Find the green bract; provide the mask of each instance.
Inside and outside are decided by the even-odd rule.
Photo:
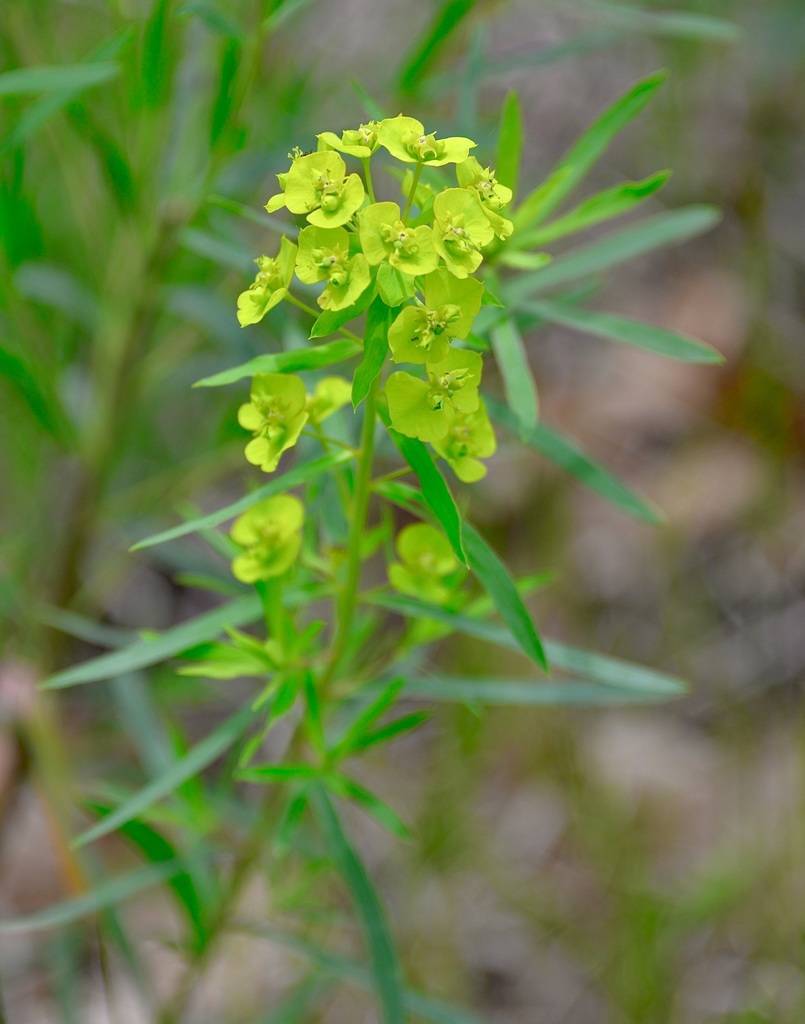
[[[289,171],[275,175],[281,188],[281,192],[271,197],[265,205],[265,209],[270,213],[274,212],[286,206],[285,190]],[[294,147],[288,156],[292,163],[304,155],[302,151],[299,147]]]
[[[513,224],[500,215],[499,211],[509,204],[512,198],[512,190],[498,182],[491,168],[483,168],[475,157],[470,157],[463,163],[457,166],[456,171],[458,182],[461,187],[475,192],[495,234],[502,239],[508,238],[514,230]]]
[[[300,377],[269,373],[257,375],[253,378],[249,403],[241,405],[238,411],[238,421],[243,428],[253,432],[254,437],[246,446],[245,453],[247,460],[267,473],[275,470],[283,452],[295,444],[308,418],[308,414],[305,410],[306,396],[304,385]]]
[[[396,539],[396,549],[401,561],[393,563],[388,567],[388,576],[393,587],[403,593],[436,604],[444,604],[449,601],[452,591],[460,577],[460,566],[448,541],[441,532],[432,525],[420,523],[407,526],[401,530]]]
[[[365,124],[361,124],[357,130],[344,130],[340,137],[332,132],[325,132],[318,135],[320,149],[325,148],[337,151],[361,159],[367,159],[376,151],[379,145],[378,136],[380,122],[372,120]]]
[[[258,272],[252,285],[238,297],[237,304],[238,308],[237,317],[242,327],[259,322],[267,312],[280,302],[288,294],[287,290],[292,279],[297,250],[296,245],[283,236],[280,245],[280,251],[276,258],[261,256],[254,261],[258,267]]]
[[[433,208],[435,218],[433,230],[435,246],[451,273],[460,278],[466,278],[478,268],[482,261],[481,249],[494,238],[494,231],[474,190],[456,188],[444,190],[435,197]]]
[[[364,189],[360,177],[354,173],[346,176],[346,167],[343,160],[336,152],[322,151],[300,157],[294,161],[287,175],[284,188],[285,204],[290,212],[297,214],[306,214],[309,223],[324,228],[335,228],[347,223],[362,204],[364,199]]]
[[[419,363],[438,362],[447,356],[451,338],[466,338],[481,304],[483,285],[475,279],[458,280],[445,269],[438,269],[424,278],[424,306],[407,306],[400,313],[389,331],[388,338],[394,361]]]
[[[396,117],[387,119],[380,123],[378,134],[379,144],[387,149],[393,156],[402,161],[410,163],[419,163],[436,167],[451,163],[460,163],[467,159],[470,149],[474,148],[476,143],[465,137],[451,137],[441,140],[437,140],[434,133],[426,134],[422,123],[415,119],[401,114]]]
[[[291,495],[280,495],[267,499],[248,510],[235,521],[231,531],[231,539],[245,550],[235,558],[232,564],[233,575],[242,582],[250,584],[282,575],[290,569],[296,559],[301,543],[301,531],[304,521],[304,507],[299,499]]]
[[[399,206],[392,202],[379,202],[366,207],[359,215],[360,240],[363,251],[370,265],[377,265],[386,261],[394,268],[411,275],[424,275],[436,270],[439,261],[431,228],[425,225],[413,228],[407,226],[402,219]]]
[[[454,413],[450,416],[446,435],[441,439],[433,442],[433,446],[438,455],[447,460],[457,477],[465,483],[475,482],[486,475],[487,469],[478,459],[491,456],[496,449],[496,439],[483,402],[479,401],[478,407],[474,412]]]
[[[309,420],[312,425],[317,425],[351,401],[351,384],[343,378],[336,376],[328,376],[319,381],[312,396],[308,396],[306,406]]]
[[[386,393],[392,425],[397,431],[407,436],[430,442],[444,438],[448,431],[452,412],[473,412],[479,405],[478,387],[480,382],[482,363],[481,355],[467,350],[451,349],[441,362],[427,365],[427,382],[402,371],[391,374],[386,383]]]
[[[311,284],[327,280],[327,286],[317,300],[321,308],[336,311],[345,309],[354,303],[370,284],[371,276],[366,257],[361,252],[350,257],[349,235],[344,228],[327,229],[316,227],[309,227],[300,231],[296,273],[301,282]]]

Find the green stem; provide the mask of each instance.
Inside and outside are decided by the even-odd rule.
[[[322,310],[316,310],[312,307],[304,303],[288,292],[286,296],[287,301],[301,310],[316,318],[320,317]],[[341,327],[336,332],[363,345],[363,340],[357,335]]]
[[[351,512],[347,559],[347,575],[338,608],[336,630],[330,657],[321,682],[322,693],[335,675],[346,650],[352,630],[362,563],[362,543],[365,532],[369,505],[372,491],[372,468],[374,449],[377,398],[379,377],[372,384],[365,400],[360,453]]]
[[[404,212],[403,213],[403,220],[407,220],[408,215],[412,206],[420,179],[423,165],[418,162],[413,178],[412,184],[408,196]]]
[[[365,174],[366,190],[371,204],[376,202],[371,172],[370,162],[370,158],[362,158],[362,162]]]

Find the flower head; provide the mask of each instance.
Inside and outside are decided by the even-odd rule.
[[[269,214],[287,206],[286,205],[285,189],[289,172],[283,172],[276,175],[281,191],[270,198],[265,205],[265,208]],[[304,155],[303,151],[297,146],[292,149],[292,151],[287,154],[293,165],[295,161]]]
[[[238,412],[238,422],[243,428],[252,432],[254,436],[245,449],[246,458],[251,464],[259,466],[265,472],[271,472],[276,469],[283,452],[295,444],[308,418],[308,414],[305,410],[306,398],[304,384],[298,376],[268,373],[257,375],[253,378],[249,403],[242,404]]]
[[[364,187],[358,174],[346,175],[346,167],[341,156],[331,151],[320,151],[301,157],[294,161],[286,177],[284,191],[286,205],[289,211],[296,214],[306,214],[310,224],[325,228],[335,228],[348,222],[364,201]]]
[[[441,361],[447,356],[451,338],[467,338],[474,317],[480,308],[484,285],[472,278],[460,280],[441,267],[424,278],[424,306],[406,306],[389,329],[388,339],[394,361],[420,363]]]
[[[466,278],[477,269],[482,261],[481,249],[495,237],[493,229],[476,194],[466,189],[455,188],[445,190],[437,195],[434,201],[434,242],[438,253],[444,260],[448,270],[458,278]]]
[[[336,376],[329,376],[318,381],[313,395],[307,398],[306,408],[311,425],[318,425],[351,401],[352,391],[350,383],[342,377]]]
[[[452,413],[474,411],[479,405],[478,387],[480,382],[482,363],[480,355],[468,350],[451,349],[444,360],[426,366],[428,380],[423,380],[401,371],[391,374],[385,385],[391,422],[394,429],[407,436],[430,442],[444,438],[448,431]]]
[[[360,238],[362,249],[370,265],[377,265],[385,261],[397,270],[412,275],[423,275],[434,271],[438,265],[438,257],[434,244],[433,231],[425,224],[414,228],[407,226],[401,218],[399,205],[392,202],[379,202],[366,207],[359,216]]]
[[[307,227],[300,232],[296,273],[300,281],[310,284],[327,281],[327,286],[317,300],[321,308],[336,311],[344,309],[352,305],[370,284],[371,276],[366,257],[361,253],[350,256],[349,234],[344,228],[328,229],[317,227]]]
[[[483,168],[476,158],[469,157],[464,163],[457,166],[456,171],[458,182],[461,187],[475,192],[479,199],[484,212],[495,234],[502,239],[508,238],[515,228],[512,223],[500,215],[500,211],[512,201],[512,190],[498,182],[491,168]]]
[[[448,541],[436,527],[422,522],[404,527],[396,538],[396,549],[401,561],[390,564],[388,571],[389,579],[393,587],[402,593],[437,604],[444,604],[449,601],[453,588],[461,576],[460,565]]]
[[[454,413],[449,419],[447,433],[443,438],[433,442],[433,446],[438,455],[447,460],[457,477],[465,483],[475,482],[486,475],[486,467],[478,460],[492,455],[496,449],[496,439],[482,399],[474,412]]]
[[[276,258],[262,256],[255,260],[258,267],[258,272],[252,285],[237,298],[238,320],[242,327],[257,323],[275,306],[285,297],[292,278],[297,250],[296,245],[283,236],[280,245],[280,251]]]
[[[343,131],[340,137],[332,132],[325,132],[318,135],[319,147],[337,151],[361,159],[367,159],[376,151],[379,145],[378,136],[380,122],[372,120],[365,124],[361,124],[358,129]]]
[[[232,571],[235,577],[246,584],[282,575],[290,569],[296,558],[301,545],[301,531],[304,521],[304,507],[299,499],[291,495],[280,495],[264,500],[247,511],[236,520],[231,531],[232,540],[245,550],[233,560]]]
[[[434,133],[426,134],[423,124],[415,119],[401,114],[396,117],[383,120],[380,124],[378,134],[379,144],[386,148],[393,156],[402,161],[410,163],[419,163],[431,166],[442,166],[449,163],[461,163],[467,158],[470,149],[475,147],[476,143],[465,137],[451,137],[441,140],[437,140]]]

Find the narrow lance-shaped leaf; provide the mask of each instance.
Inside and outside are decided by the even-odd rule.
[[[158,801],[169,795],[188,780],[194,777],[216,760],[239,740],[255,717],[251,709],[246,707],[229,717],[211,733],[174,762],[171,766],[74,840],[73,847],[78,848],[114,831],[140,815]]]
[[[362,350],[360,345],[354,340],[345,338],[309,348],[258,356],[243,364],[201,379],[195,383],[193,387],[215,387],[228,385],[261,373],[297,372],[324,368],[357,356]]]
[[[388,332],[393,313],[392,309],[378,296],[369,308],[367,314],[363,359],[355,370],[352,387],[352,398],[353,408],[357,408],[366,397],[372,385],[379,375],[389,350],[388,341]]]
[[[618,133],[644,108],[667,78],[666,72],[657,72],[640,81],[602,113],[599,117],[576,142],[556,166],[544,183],[531,193],[515,213],[515,224],[518,229],[529,227],[544,220],[576,187],[603,153]]]
[[[674,331],[610,314],[543,300],[529,303],[526,309],[549,321],[609,340],[628,344],[669,358],[691,363],[719,364],[724,362],[723,356],[711,346]]]
[[[626,182],[605,190],[592,196],[567,213],[530,232],[519,233],[515,236],[519,248],[542,247],[569,234],[579,232],[597,224],[630,211],[659,190],[670,177],[670,171],[662,171],[640,181]]]
[[[574,680],[551,684],[534,680],[509,678],[444,677],[407,678],[403,693],[412,698],[463,704],[554,707],[575,706],[602,706],[647,703],[668,699],[668,695],[654,695]]]
[[[251,594],[225,604],[165,631],[152,638],[139,640],[134,644],[104,654],[56,673],[48,678],[42,686],[46,689],[63,688],[106,679],[161,662],[189,648],[217,637],[229,626],[241,626],[254,621],[260,617],[262,610],[257,594]]]
[[[119,73],[119,64],[107,61],[48,66],[34,66],[16,69],[0,74],[0,96],[69,91],[74,92],[98,85],[108,81]]]
[[[498,367],[501,373],[508,402],[512,410],[525,429],[533,429],[537,424],[539,413],[538,391],[528,359],[524,341],[517,325],[513,319],[507,319],[491,331],[492,345]]]
[[[541,422],[533,430],[526,430],[504,403],[488,397],[486,402],[491,418],[519,436],[525,444],[539,452],[609,502],[635,518],[653,525],[657,525],[665,521],[661,511],[638,495],[589,455],[574,441],[558,431]]]
[[[511,189],[516,197],[519,178],[519,171],[522,148],[522,118],[518,94],[511,89],[505,97],[501,113],[501,123],[498,141],[495,169],[495,174],[499,182]]]
[[[170,529],[147,537],[133,545],[130,550],[134,551],[160,544],[193,533],[210,529],[234,517],[268,497],[284,493],[334,469],[353,458],[352,452],[342,450],[305,463],[292,469],[233,503],[212,513],[188,521]]]
[[[351,894],[365,937],[372,964],[375,986],[381,1003],[383,1024],[406,1024],[401,973],[396,950],[390,935],[384,911],[363,864],[346,835],[328,794],[320,783],[310,786],[310,800],[321,826],[331,858],[341,874]]]
[[[548,661],[539,636],[514,582],[504,564],[486,542],[469,524],[464,523],[464,537],[469,565],[492,599],[498,611],[525,654],[547,672],[549,668]]]

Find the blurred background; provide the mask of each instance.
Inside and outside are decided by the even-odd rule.
[[[800,1024],[805,1018],[805,417],[805,291],[805,9],[799,0],[682,0],[665,5],[533,0],[197,2],[10,0],[0,24],[0,614],[0,909],[5,917],[59,899],[67,884],[59,847],[59,777],[66,759],[84,786],[119,777],[128,754],[118,726],[127,709],[119,687],[83,686],[41,706],[32,689],[41,677],[134,630],[165,627],[209,605],[196,548],[170,544],[131,556],[128,545],[179,512],[233,500],[250,479],[235,418],[240,389],[191,390],[192,381],[275,347],[293,328],[285,310],[244,332],[234,319],[234,299],[253,275],[252,258],[277,243],[260,212],[293,145],[312,149],[315,132],[351,127],[376,109],[413,114],[443,134],[471,134],[483,163],[492,159],[502,98],[517,89],[527,124],[522,190],[533,188],[599,111],[643,75],[667,67],[671,77],[652,104],[603,156],[584,192],[673,168],[654,209],[708,201],[723,210],[723,222],[709,234],[617,268],[607,275],[595,306],[692,334],[724,353],[724,367],[689,366],[552,327],[527,339],[545,421],[566,431],[668,516],[659,528],[628,518],[532,452],[503,443],[486,479],[466,495],[471,515],[518,572],[555,571],[533,608],[544,633],[685,676],[693,686],[689,698],[647,710],[535,711],[441,709],[429,727],[363,767],[416,832],[406,847],[355,817],[356,836],[389,903],[410,982],[499,1024]],[[88,957],[67,1000],[68,940],[48,934],[3,939],[0,951],[1,1016],[11,1023],[142,1020],[123,982],[111,1010],[102,996],[104,965]],[[292,955],[255,943],[233,946],[204,987],[202,1020],[263,1020],[299,969]],[[159,943],[164,913],[158,897],[132,910],[157,986],[172,984],[176,968]],[[163,680],[192,729],[216,720],[238,697],[224,686],[204,693]],[[347,988],[301,1020],[341,1024],[377,1020],[367,995]],[[458,671],[503,671],[500,654],[464,640],[445,643],[441,661]],[[17,69],[76,63],[99,70],[27,90],[2,76]]]

